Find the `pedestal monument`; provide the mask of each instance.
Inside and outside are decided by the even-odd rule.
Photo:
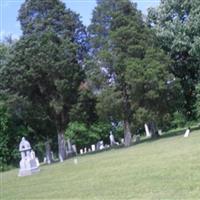
[[[32,175],[32,174],[37,172],[40,171],[39,166],[39,162],[37,157],[35,157],[35,153],[31,148],[31,146],[29,142],[23,137],[21,141],[19,146],[19,150],[21,154],[20,168],[18,176],[23,176]]]

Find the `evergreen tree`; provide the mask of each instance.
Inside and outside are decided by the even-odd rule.
[[[144,24],[142,17],[141,12],[137,10],[136,5],[127,0],[113,0],[109,1],[101,0],[97,2],[97,6],[94,11],[91,25],[89,27],[92,60],[88,61],[88,76],[96,85],[96,92],[99,100],[97,106],[99,112],[108,119],[120,121],[124,121],[124,131],[125,145],[129,146],[131,142],[131,126],[134,127],[133,119],[137,117],[136,115],[139,108],[147,109],[147,112],[153,111],[152,106],[155,108],[156,113],[161,113],[161,109],[156,110],[155,102],[157,102],[159,93],[154,90],[154,85],[159,85],[155,90],[163,90],[167,89],[167,81],[174,79],[173,75],[169,73],[168,68],[170,61],[168,57],[156,47],[154,33]],[[149,122],[154,121],[153,117],[147,119]],[[144,95],[146,96],[146,101],[141,100]],[[140,87],[138,87],[136,80],[140,82]],[[165,95],[160,98],[165,98]],[[165,64],[162,60],[166,61]],[[163,81],[160,80],[164,77]],[[154,78],[154,84],[152,83]]]
[[[51,121],[56,128],[58,137],[59,157],[61,161],[66,158],[64,134],[66,125],[69,121],[69,116],[70,110],[77,100],[78,90],[84,78],[84,73],[81,64],[85,47],[85,39],[86,35],[83,26],[79,20],[79,16],[70,10],[65,8],[64,3],[58,0],[46,0],[42,1],[36,0],[26,0],[24,4],[21,7],[19,14],[19,18],[23,33],[22,37],[16,44],[12,52],[12,56],[7,66],[1,73],[1,79],[3,83],[3,89],[5,90],[14,97],[20,98],[28,102],[36,109],[41,109],[41,116],[44,122],[46,120]]]

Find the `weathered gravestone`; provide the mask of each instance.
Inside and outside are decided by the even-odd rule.
[[[80,154],[83,154],[83,149],[80,149]]]
[[[100,143],[99,150],[103,150],[104,149],[104,145],[103,141],[100,141]]]
[[[45,163],[50,164],[51,164],[53,159],[52,158],[51,150],[49,141],[46,141],[45,143],[46,157],[45,155],[46,159]]]
[[[72,147],[73,152],[76,156],[77,154],[77,149],[75,144],[73,144]]]
[[[147,124],[144,125],[145,129],[146,135],[147,138],[151,137],[151,132],[150,134],[149,128]]]
[[[37,157],[35,157],[35,153],[31,148],[31,146],[29,142],[23,137],[21,141],[19,146],[19,150],[21,154],[20,168],[18,176],[23,176],[32,175],[32,174],[37,172],[40,171],[39,166],[39,162]]]
[[[190,133],[190,128],[189,128],[187,129],[186,130],[184,136],[186,139],[189,135]]]
[[[111,147],[115,145],[116,144],[114,136],[112,133],[112,131],[110,131],[110,136],[109,137],[110,141],[110,145]]]
[[[94,152],[95,150],[95,145],[93,143],[91,146],[92,151]]]
[[[102,141],[98,141],[96,144],[96,149],[97,151],[100,150],[100,142]]]
[[[67,157],[71,157],[76,155],[77,154],[76,150],[76,146],[71,144],[71,142],[69,139],[67,140],[66,151]]]
[[[121,144],[125,145],[124,144],[124,138],[121,138],[120,142],[121,140]]]
[[[134,143],[139,143],[140,141],[140,135],[135,135],[133,138]]]

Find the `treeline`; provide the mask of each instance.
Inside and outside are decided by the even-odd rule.
[[[158,128],[165,130],[182,126],[188,123],[196,122],[199,118],[199,98],[200,22],[198,12],[200,5],[198,0],[191,1],[170,0],[162,1],[157,9],[149,9],[148,17],[143,16],[135,4],[128,0],[97,0],[97,5],[93,11],[91,23],[87,28],[83,25],[78,14],[66,8],[64,3],[59,0],[27,0],[21,5],[18,18],[23,33],[18,42],[8,38],[0,44],[0,163],[3,169],[11,165],[17,165],[19,160],[18,145],[22,136],[27,137],[38,154],[42,156],[52,148],[54,152],[58,152],[58,156],[61,161],[67,158],[66,151],[66,141],[76,144],[78,149],[88,146],[100,140],[108,142],[109,131],[113,131],[117,139],[124,138],[124,146],[130,146],[133,134],[144,133],[144,123],[148,124],[153,137],[159,137]]]

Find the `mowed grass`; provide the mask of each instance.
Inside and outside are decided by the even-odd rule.
[[[154,200],[161,199],[200,199],[200,131],[195,131],[187,138],[183,138],[183,135],[161,139],[136,145],[129,148],[117,149],[96,154],[77,157],[78,162],[75,166],[73,158],[64,162],[41,167],[41,172],[32,176],[22,177],[17,177],[18,170],[14,170],[7,172],[1,174],[1,194],[0,199],[22,200],[35,199],[65,199],[82,200],[86,199],[97,200],[110,200],[114,199],[118,200],[133,199],[150,199]]]

